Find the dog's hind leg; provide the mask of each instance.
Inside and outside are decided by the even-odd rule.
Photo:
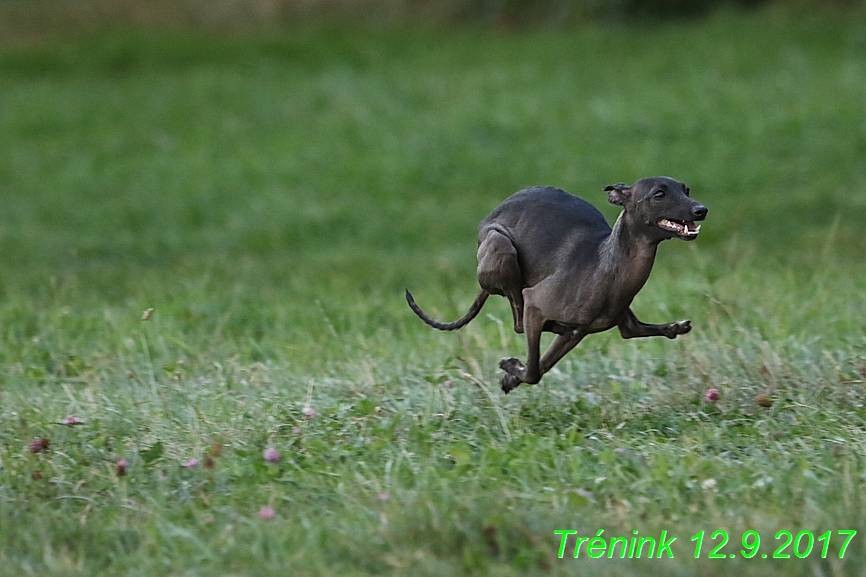
[[[505,296],[509,301],[511,306],[514,324],[514,330],[518,333],[524,333],[523,320],[523,276],[520,269],[517,256],[517,250],[510,238],[502,231],[492,227],[480,233],[477,255],[478,262],[477,275],[480,286],[489,293]]]
[[[538,378],[536,382],[570,351],[582,341],[586,333],[575,330],[562,334],[558,334],[545,352],[538,361]],[[533,343],[527,339],[530,353],[526,368],[516,358],[504,359],[500,362],[500,367],[507,372],[500,381],[502,389],[506,394],[518,386],[524,380],[530,384],[535,376],[530,374],[529,365],[533,362],[532,358]]]
[[[524,327],[526,332],[527,348],[527,361],[525,367],[517,358],[503,358],[498,365],[507,373],[502,378],[500,382],[503,392],[507,393],[522,382],[529,384],[536,384],[540,381],[542,374],[540,367],[540,353],[541,335],[544,324],[544,318],[540,310],[528,305],[524,310]]]

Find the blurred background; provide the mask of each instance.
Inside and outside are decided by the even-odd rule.
[[[271,358],[285,341],[319,339],[325,349],[332,333],[318,334],[323,313],[338,331],[384,332],[383,341],[417,329],[401,298],[405,286],[436,316],[455,316],[474,298],[476,223],[503,198],[527,185],[553,184],[589,199],[612,221],[619,211],[606,203],[601,186],[662,173],[683,180],[711,211],[698,243],[665,243],[645,301],[667,303],[665,315],[682,315],[681,293],[742,302],[742,317],[753,318],[759,294],[796,305],[809,282],[861,277],[866,213],[866,22],[863,1],[724,0],[0,0],[0,295],[17,329],[31,312],[73,309],[83,318],[159,305],[185,331],[201,336],[203,327],[236,335],[250,354]],[[858,315],[863,296],[844,301]],[[809,324],[792,318],[777,331]]]
[[[559,27],[590,22],[621,22],[630,20],[693,17],[703,16],[721,8],[740,7],[747,8],[773,4],[800,11],[821,10],[849,10],[863,4],[861,0],[1,0],[0,5],[0,33],[6,41],[31,39],[35,36],[63,32],[78,32],[111,25],[139,25],[210,30],[260,29],[321,22],[325,20],[354,24],[398,25],[419,24],[447,26],[460,25],[487,25],[506,28],[528,26]]]

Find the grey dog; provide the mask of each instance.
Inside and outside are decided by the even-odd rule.
[[[691,330],[690,321],[686,320],[657,325],[640,322],[630,308],[632,300],[649,278],[659,242],[672,238],[694,241],[701,229],[695,222],[705,220],[708,208],[689,197],[689,188],[679,181],[666,177],[647,177],[629,186],[623,183],[605,186],[609,202],[624,208],[612,228],[598,210],[585,200],[554,187],[538,186],[521,190],[500,203],[479,225],[477,277],[481,290],[467,313],[455,322],[445,323],[434,320],[421,310],[407,289],[406,296],[409,306],[428,325],[441,330],[456,330],[468,324],[480,311],[490,294],[505,296],[510,301],[516,333],[526,333],[528,350],[526,366],[514,358],[503,359],[499,364],[506,374],[500,380],[503,392],[507,394],[522,383],[534,384],[587,335],[618,327],[623,338],[665,336],[672,339]],[[541,333],[547,331],[557,335],[544,355],[540,355]]]

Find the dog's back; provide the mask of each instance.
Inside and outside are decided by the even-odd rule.
[[[504,200],[479,224],[479,240],[483,240],[491,228],[498,230],[510,238],[518,252],[518,258],[526,286],[533,286],[542,279],[556,271],[565,260],[581,262],[589,266],[597,260],[598,245],[610,234],[611,228],[600,211],[587,201],[555,187],[547,186],[536,186],[521,190]]]

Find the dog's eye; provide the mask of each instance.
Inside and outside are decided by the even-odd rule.
[[[687,197],[690,196],[690,190],[687,186],[686,188],[685,186],[684,193]]]
[[[656,198],[663,198],[665,195],[665,191],[660,189],[661,190],[658,190],[652,195]]]

